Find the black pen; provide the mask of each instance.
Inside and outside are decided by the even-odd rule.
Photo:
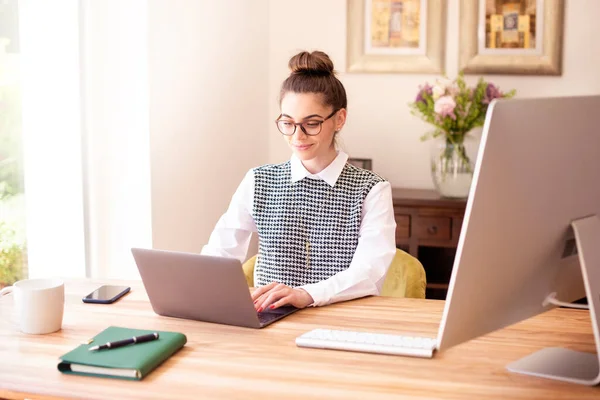
[[[138,336],[113,342],[108,342],[105,344],[98,346],[93,346],[87,350],[91,351],[106,349],[111,349],[120,347],[132,344],[142,343],[159,339],[159,333],[154,333]]]

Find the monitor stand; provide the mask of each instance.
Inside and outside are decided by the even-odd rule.
[[[572,221],[571,226],[575,235],[579,259],[586,292],[596,348],[596,353],[589,353],[560,348],[545,348],[508,365],[507,369],[512,372],[592,386],[600,383],[600,253],[600,218],[596,215]]]

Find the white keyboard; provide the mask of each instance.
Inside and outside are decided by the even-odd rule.
[[[296,344],[300,347],[304,347],[341,350],[373,353],[430,358],[432,358],[434,350],[436,346],[436,339],[432,338],[373,333],[339,330],[315,329],[296,338]]]

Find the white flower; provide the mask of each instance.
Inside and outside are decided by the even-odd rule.
[[[453,81],[449,79],[446,78],[436,79],[436,85],[446,89],[453,85]]]
[[[442,86],[434,85],[432,89],[432,98],[435,100],[439,99],[439,98],[445,94],[445,87],[440,87]]]

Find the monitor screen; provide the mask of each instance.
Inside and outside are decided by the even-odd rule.
[[[579,251],[572,224],[578,220],[587,240],[598,244],[587,249],[589,259],[599,260],[595,247],[600,248],[600,236],[594,237],[600,229],[600,125],[597,120],[600,109],[600,96],[495,100],[488,110],[458,246],[438,338],[438,349],[443,350],[546,311],[555,306],[546,301],[550,294],[564,302],[571,302],[586,296]],[[598,283],[593,282],[590,310],[600,309]],[[600,266],[593,264],[586,268],[597,270]]]

